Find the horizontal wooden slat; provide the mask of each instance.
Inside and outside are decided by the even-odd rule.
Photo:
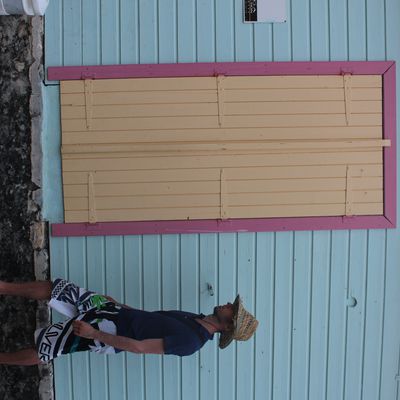
[[[194,104],[159,104],[137,105],[133,106],[129,105],[103,106],[94,106],[92,109],[92,118],[119,118],[142,117],[163,117],[182,116],[186,117],[191,116],[214,116],[218,115],[218,108],[217,103],[196,103]],[[85,106],[76,107],[64,106],[62,109],[62,119],[80,119],[85,118]]]
[[[224,106],[224,115],[264,115],[275,114],[280,115],[303,114],[338,114],[345,113],[345,105],[344,101],[307,102],[248,102],[226,103]],[[352,113],[378,113],[382,112],[382,101],[353,101],[351,105],[352,109]]]
[[[375,164],[382,163],[382,151],[370,151],[366,152],[315,153],[283,154],[270,154],[268,157],[261,155],[209,156],[198,156],[188,157],[184,156],[178,157],[152,157],[87,159],[63,159],[63,167],[65,171],[100,171],[145,169],[184,168],[208,168],[245,167],[265,166],[308,165],[327,165],[350,164]]]
[[[140,91],[159,91],[182,90],[208,90],[216,88],[216,79],[212,77],[203,77],[187,78],[184,77],[180,78],[143,78],[121,79],[109,79],[93,80],[93,92],[117,92]],[[61,84],[61,93],[83,93],[84,81],[81,81],[63,81]]]
[[[95,183],[127,183],[150,182],[156,182],[207,181],[219,181],[220,177],[220,169],[216,168],[200,169],[187,168],[187,169],[140,170],[136,171],[99,171],[94,174]],[[255,180],[268,179],[278,183],[280,179],[308,178],[342,178],[346,176],[346,165],[341,166],[295,166],[243,168],[226,168],[226,174],[230,177],[229,181],[242,180]],[[383,169],[382,165],[361,165],[352,169],[352,177],[363,176],[367,179],[378,178],[381,182],[382,178]],[[75,184],[87,184],[87,172],[69,172],[63,171],[63,181],[64,185]]]
[[[341,191],[326,191],[304,192],[290,192],[254,193],[229,194],[227,204],[230,206],[283,205],[292,204],[335,204],[345,202],[345,190]],[[367,203],[382,202],[382,191],[377,190],[375,191],[353,191],[352,194],[354,202]]]
[[[277,151],[286,152],[286,151],[305,150],[309,151],[313,150],[330,151],[341,149],[348,151],[352,150],[370,149],[374,149],[382,147],[390,147],[391,140],[361,140],[313,141],[304,140],[300,141],[278,141],[268,142],[252,141],[254,142],[245,141],[238,143],[227,142],[219,143],[187,143],[133,144],[120,144],[62,145],[62,154],[95,153],[102,153],[106,154],[131,152],[148,154],[151,153],[163,155],[170,153],[176,153],[187,154],[194,153],[199,154],[203,153],[212,155],[233,152],[237,154],[256,153],[265,153]]]
[[[204,182],[186,182],[182,183],[178,182],[155,183],[143,183],[129,184],[125,183],[121,184],[95,184],[95,189],[96,197],[109,196],[122,196],[145,195],[153,195],[186,194],[219,193],[219,181],[206,181]],[[64,192],[64,197],[87,197],[87,185],[65,185]]]
[[[109,119],[102,118],[92,120],[92,130],[104,131],[121,130],[164,129],[209,128],[218,128],[218,117],[209,117],[199,116],[197,117],[180,117],[130,118],[117,119],[119,118]],[[66,119],[62,119],[62,129],[66,131],[86,131],[86,121],[83,119],[76,119],[70,120]]]
[[[352,208],[354,215],[383,215],[384,209],[383,201],[378,203],[357,203],[352,205]]]
[[[184,77],[180,78],[143,78],[121,79],[111,79],[93,80],[93,92],[142,91],[147,90],[151,91],[172,90],[207,90],[216,88],[216,79],[212,77]],[[223,89],[249,89],[274,88],[343,88],[343,77],[331,75],[307,76],[244,76],[226,77],[223,81]],[[364,87],[373,88],[382,87],[382,80],[381,75],[354,75],[351,79],[351,84],[353,88]],[[83,92],[84,81],[63,81],[61,84],[61,93],[76,93]]]
[[[218,115],[218,108],[217,103],[200,103],[186,104],[177,102],[173,104],[122,105],[92,106],[92,118],[119,118],[159,116],[194,116],[198,115],[211,116]],[[224,115],[280,115],[313,114],[338,114],[345,113],[345,103],[342,101],[332,102],[249,102],[227,103],[224,106]],[[352,104],[352,112],[361,114],[370,113],[378,113],[382,112],[382,102],[378,101],[354,101]],[[84,106],[62,106],[62,119],[82,119],[86,117]]]
[[[250,89],[273,88],[343,88],[343,76],[325,75],[293,76],[283,76],[243,76],[227,77],[223,83],[225,89]],[[355,88],[358,87],[367,87],[371,88],[382,87],[382,80],[381,75],[353,75],[351,78],[351,86]]]
[[[166,129],[218,128],[218,117],[204,116],[192,116],[190,117],[157,117],[149,118],[145,117],[131,118],[100,118],[91,120],[91,129],[96,131],[127,130]],[[224,116],[224,128],[273,127],[320,127],[346,126],[345,114],[328,114],[330,115],[309,114],[303,115],[299,115],[235,116]],[[382,114],[377,113],[375,114],[352,114],[351,124],[355,126],[382,126]],[[70,132],[86,130],[86,119],[62,119],[62,129]]]
[[[107,196],[111,197],[120,196],[151,195],[157,195],[162,196],[167,195],[190,194],[220,194],[220,183],[218,179],[213,181],[181,182],[137,183],[111,183],[107,184],[95,183],[95,190],[96,196],[101,197]],[[341,178],[309,179],[290,179],[235,181],[226,180],[226,190],[228,194],[239,193],[258,193],[281,192],[293,192],[300,191],[304,192],[319,191],[344,191],[346,188],[346,177]],[[352,178],[352,182],[353,190],[377,190],[382,189],[382,177],[374,178]],[[88,186],[84,184],[64,185],[64,198],[84,197],[88,197]]]
[[[258,115],[254,116],[224,116],[224,127],[241,127],[245,128],[250,127],[283,126],[291,127],[314,126],[345,126],[345,114],[328,114],[330,115],[309,114],[301,115],[270,115],[262,116]],[[351,118],[351,124],[357,126],[382,126],[382,113],[370,114],[360,114],[352,113]]]
[[[345,213],[345,207],[340,204],[336,205],[298,205],[251,207],[229,207],[229,218],[259,218],[261,215],[267,218],[270,217],[272,218],[277,216],[284,217],[331,216],[343,216]],[[353,204],[352,208],[354,215],[383,215],[383,208],[382,203],[366,203],[364,204]]]
[[[230,157],[245,156],[261,156],[268,157],[272,155],[280,155],[291,156],[295,154],[318,154],[322,152],[325,154],[341,152],[344,153],[362,153],[366,151],[371,152],[377,152],[382,150],[381,146],[377,147],[363,148],[354,147],[349,149],[347,148],[338,149],[333,148],[319,149],[289,149],[283,150],[279,149],[265,150],[261,149],[253,150],[227,150],[203,151],[199,150],[182,152],[180,151],[154,152],[137,152],[133,151],[125,152],[120,151],[116,152],[100,152],[70,153],[63,153],[63,158],[66,160],[79,159],[102,159],[106,158],[121,159],[131,158],[132,159],[146,157],[153,160],[160,157],[181,157],[186,156],[190,157],[207,156],[215,157],[224,156]]]
[[[262,102],[273,101],[277,102],[296,101],[344,101],[344,92],[343,88],[332,88],[328,89],[322,88],[282,89],[270,89],[249,89],[225,90],[224,93],[225,100],[227,103],[232,102],[240,102],[249,101]],[[351,96],[353,101],[364,100],[364,101],[369,100],[382,101],[382,88],[352,88],[352,92]]]
[[[220,207],[203,207],[198,209],[172,208],[168,209],[168,213],[163,210],[143,210],[139,209],[135,210],[98,210],[96,213],[97,219],[105,222],[122,221],[129,221],[164,220],[200,219],[204,219],[208,218],[213,219],[219,218],[220,214]],[[65,223],[84,222],[88,221],[88,211],[65,211]]]
[[[217,90],[198,90],[154,91],[116,92],[106,93],[93,93],[93,105],[127,105],[150,104],[191,103],[212,103],[217,101]],[[344,93],[342,88],[332,89],[306,89],[286,89],[228,90],[224,91],[224,95],[225,103],[238,102],[287,102],[344,101]],[[382,101],[382,88],[353,88],[351,97],[353,101]],[[84,93],[66,93],[61,96],[61,106],[81,106],[85,105]]]
[[[382,127],[378,126],[366,127],[357,127],[348,126],[344,127],[318,127],[272,128],[247,128],[244,131],[242,128],[218,129],[207,129],[177,130],[117,131],[63,132],[62,144],[111,143],[148,142],[164,142],[168,140],[172,142],[207,141],[234,141],[243,140],[243,136],[248,140],[284,140],[293,139],[297,140],[302,139],[306,140],[315,139],[355,139],[359,138],[370,139],[374,139],[382,138]]]
[[[105,197],[95,196],[96,211],[101,210],[126,209],[147,209],[154,208],[158,209],[180,207],[218,207],[220,204],[220,194],[188,194],[186,195],[152,196],[133,196]],[[344,203],[346,196],[345,191],[319,191],[317,192],[267,193],[227,194],[225,206],[257,206],[274,205],[305,204],[333,204]],[[355,202],[363,203],[382,202],[382,191],[353,191],[353,198]],[[88,198],[66,198],[64,206],[66,211],[75,210],[86,210],[88,206]]]
[[[220,207],[207,207],[195,209],[190,209],[182,208],[156,209],[147,211],[142,209],[134,210],[98,210],[96,214],[98,219],[105,222],[109,221],[160,220],[205,219],[216,219],[220,218]],[[345,212],[345,206],[341,204],[336,205],[298,205],[251,207],[228,207],[229,218],[236,218],[283,217],[328,216],[342,216]],[[383,207],[381,203],[366,203],[364,204],[353,204],[353,208],[354,214],[361,215],[381,215],[383,212]],[[65,219],[67,223],[88,221],[88,212],[84,211],[67,211],[65,214]]]
[[[179,90],[175,91],[157,91],[115,92],[111,92],[106,95],[102,93],[93,93],[93,105],[126,105],[149,104],[189,103],[212,103],[217,101],[217,97],[216,90],[198,90],[186,91]],[[73,93],[71,94],[63,94],[61,98],[61,106],[81,106],[85,105],[84,93]]]
[[[219,206],[220,196],[219,194],[194,194],[192,195],[184,195],[176,196],[172,195],[168,196],[140,196],[100,197],[96,196],[96,211],[101,210],[126,209],[156,209],[182,207],[215,207]],[[86,210],[87,206],[87,198],[66,198],[64,206],[66,211],[75,210]]]
[[[308,178],[304,179],[300,178],[296,179],[253,180],[235,181],[227,180],[227,190],[231,193],[265,193],[279,191],[295,192],[296,191],[338,191],[346,189],[346,177],[341,178],[325,178],[321,179],[315,178]],[[370,177],[356,178],[352,177],[352,186],[353,190],[371,189],[378,190],[383,188],[383,181],[382,177]]]
[[[98,171],[94,174],[96,183],[128,183],[145,182],[196,181],[208,181],[219,180],[220,174],[220,170],[216,168],[214,169],[177,169],[126,171]],[[75,184],[87,184],[87,172],[67,172],[63,171],[63,181],[64,185]]]

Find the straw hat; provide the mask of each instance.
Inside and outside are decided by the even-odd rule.
[[[242,300],[238,294],[233,304],[233,308],[234,312],[233,317],[233,329],[230,331],[221,333],[219,343],[219,348],[223,349],[227,347],[233,340],[245,341],[251,338],[258,326],[258,322],[253,315],[248,312],[242,305]]]

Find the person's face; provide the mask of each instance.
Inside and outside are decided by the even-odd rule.
[[[228,303],[224,305],[216,306],[214,309],[213,315],[217,317],[218,321],[223,325],[224,329],[228,329],[231,328],[232,324],[233,316],[234,312],[232,303]]]

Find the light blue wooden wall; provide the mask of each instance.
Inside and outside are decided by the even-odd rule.
[[[131,304],[148,310],[181,308],[190,311],[210,312],[215,304],[232,300],[237,292],[241,293],[248,308],[257,315],[261,325],[254,341],[230,346],[227,350],[219,351],[215,340],[194,356],[185,358],[127,355],[104,357],[90,354],[77,354],[58,359],[55,364],[56,399],[62,399],[219,400],[289,400],[392,400],[399,398],[398,387],[400,336],[400,230],[217,234],[76,238],[51,238],[51,272],[53,277],[62,276]],[[248,25],[242,24],[242,0],[51,0],[45,21],[45,66],[102,64],[222,61],[375,60],[395,59],[400,62],[400,1],[393,0],[288,0],[288,23]],[[60,136],[58,86],[50,82],[45,88],[44,155],[44,216],[53,222],[62,221],[61,175],[59,149]],[[353,308],[347,306],[351,296],[357,299],[357,306]],[[214,287],[215,295],[211,297],[207,289],[207,282]]]

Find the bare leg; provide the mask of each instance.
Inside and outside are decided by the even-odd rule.
[[[49,300],[50,298],[52,287],[52,281],[37,281],[22,283],[11,283],[0,281],[0,295],[7,295],[20,296],[29,298],[37,300]]]
[[[34,365],[40,364],[42,363],[39,358],[37,352],[34,348],[26,349],[14,352],[8,353],[0,353],[0,364],[11,365],[29,366]]]

